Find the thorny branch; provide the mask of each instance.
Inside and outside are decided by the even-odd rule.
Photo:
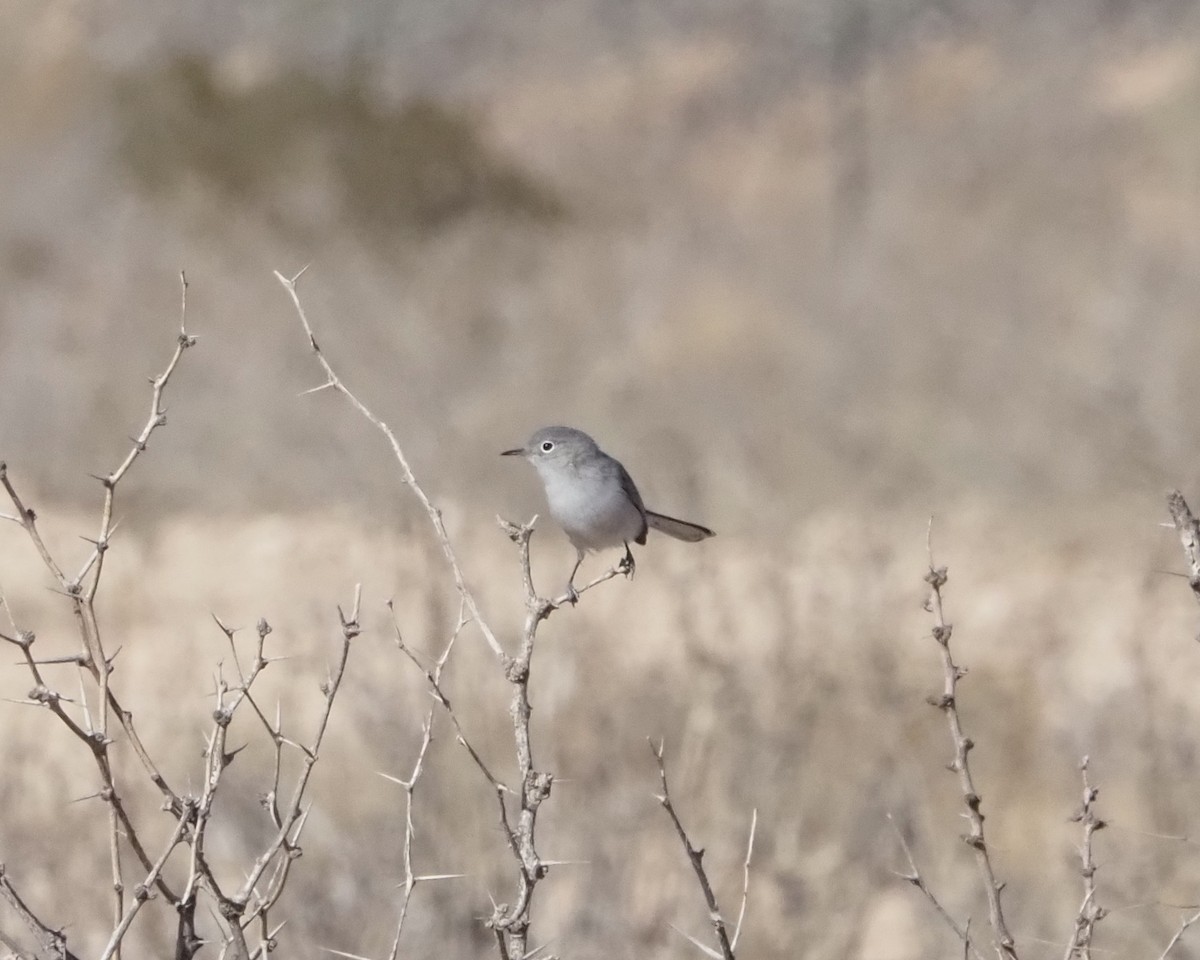
[[[254,955],[272,950],[275,932],[268,928],[268,913],[281,896],[293,864],[300,855],[299,837],[308,813],[302,810],[309,780],[323,744],[335,700],[343,680],[353,641],[360,633],[361,584],[356,586],[352,610],[348,616],[339,608],[341,643],[338,660],[320,687],[324,700],[310,745],[287,740],[278,726],[270,729],[278,750],[285,742],[300,751],[301,767],[288,800],[281,812],[275,805],[276,797],[269,797],[276,834],[248,871],[245,880],[235,893],[225,899],[216,891],[223,914],[226,910],[237,911],[242,929],[258,919],[263,929],[263,943]],[[256,888],[269,867],[273,869],[264,893]],[[224,733],[218,716],[218,730]],[[236,703],[225,712],[230,714]]]
[[[757,828],[757,807],[752,814],[746,853],[743,862],[743,881],[742,896],[734,933],[731,942],[732,949],[736,950],[743,926],[748,898],[750,878],[750,870],[753,856],[754,844]]]
[[[119,950],[123,939],[141,908],[150,897],[152,893],[151,889],[164,868],[169,857],[182,840],[193,820],[194,808],[192,803],[188,802],[185,806],[184,815],[180,817],[174,830],[144,881],[136,887],[133,893],[132,901],[117,926],[113,931],[107,944],[100,956],[100,960],[108,960]]]
[[[408,777],[403,779],[386,775],[385,778],[400,785],[405,793],[403,857],[404,880],[398,909],[395,932],[388,960],[397,960],[400,942],[414,889],[419,882],[462,878],[464,874],[436,874],[416,875],[413,865],[412,848],[415,836],[414,817],[414,804],[416,787],[425,769],[425,759],[433,739],[433,707],[422,722],[422,737],[413,766]],[[448,702],[441,692],[440,679],[456,640],[467,623],[465,603],[461,603],[457,623],[444,649],[434,662],[433,668],[424,672],[434,693],[448,710]],[[421,668],[415,655],[405,644],[398,626],[393,618],[398,648]],[[460,731],[459,742],[466,742]],[[390,600],[388,606],[393,609]]]
[[[321,350],[298,294],[297,284],[307,267],[289,279],[276,270],[275,277],[289,293],[309,346],[325,375],[325,383],[309,392],[331,389],[343,395],[364,418],[384,435],[400,468],[401,480],[415,495],[430,519],[435,535],[450,568],[461,602],[471,621],[477,625],[488,646],[500,664],[506,668],[511,661],[479,610],[478,603],[469,587],[443,521],[441,512],[432,502],[416,478],[393,430],[372,412],[341,380]],[[508,788],[497,779],[466,737],[440,683],[440,666],[432,670],[423,670],[433,693],[453,723],[458,741],[464,746],[496,792],[502,825],[514,854],[519,859],[517,834],[509,822],[504,796]],[[409,886],[402,902],[393,949],[397,948],[411,890]],[[420,667],[418,658],[404,643],[397,628],[397,642],[400,649]]]
[[[0,484],[17,512],[2,516],[21,525],[62,593],[69,598],[80,634],[81,652],[69,660],[87,671],[98,689],[95,720],[84,702],[79,705],[84,714],[83,727],[69,716],[62,706],[63,697],[46,683],[31,652],[36,634],[13,625],[14,637],[4,637],[21,648],[35,685],[29,701],[48,707],[91,752],[101,780],[99,795],[108,806],[108,832],[114,930],[126,916],[125,884],[122,857],[123,838],[157,889],[172,903],[178,900],[154,867],[127,812],[115,778],[111,757],[110,710],[115,714],[143,767],[164,797],[165,807],[178,819],[184,816],[184,805],[162,777],[143,746],[133,723],[132,713],[123,708],[110,686],[114,657],[106,654],[94,603],[103,572],[105,555],[115,528],[114,507],[117,486],[146,448],[153,431],[166,424],[166,413],[162,404],[164,392],[185,351],[197,342],[186,330],[187,279],[181,272],[180,328],[174,351],[164,370],[151,381],[150,416],[119,466],[99,479],[105,489],[99,532],[92,551],[75,577],[68,577],[52,555],[37,526],[37,514],[21,497],[8,474],[7,465],[0,461]],[[119,938],[111,954],[119,957]]]
[[[1200,602],[1200,523],[1194,516],[1180,491],[1174,490],[1169,493],[1167,498],[1169,511],[1174,526],[1180,538],[1184,553],[1190,569],[1189,584],[1196,599]]]
[[[332,389],[346,397],[353,407],[385,436],[400,467],[401,479],[415,495],[430,518],[438,541],[452,573],[459,594],[495,656],[503,662],[505,655],[503,649],[481,614],[473,594],[466,584],[463,572],[446,530],[440,510],[432,502],[417,480],[398,441],[390,427],[369,410],[335,373],[319,346],[298,295],[297,284],[307,267],[289,279],[277,270],[275,275],[291,297],[311,350],[326,375],[326,382],[315,390]]]
[[[1169,511],[1173,525],[1180,538],[1185,557],[1190,570],[1189,585],[1195,598],[1200,602],[1200,521],[1194,516],[1181,492],[1177,490],[1171,490],[1167,498]],[[1200,911],[1181,920],[1179,928],[1161,954],[1159,960],[1164,960],[1181,941],[1186,931],[1200,920]],[[1188,838],[1184,837],[1184,841],[1191,842]]]
[[[1200,921],[1200,910],[1182,919],[1179,927],[1160,955],[1158,960],[1165,960],[1178,944],[1181,942],[1184,935],[1189,928]]]
[[[900,878],[908,882],[923,894],[944,922],[949,926],[964,945],[964,951],[978,960],[984,960],[971,937],[969,917],[965,924],[961,925],[951,916],[929,887],[920,872],[911,849],[900,827],[889,812],[888,819],[892,824],[909,865],[909,873],[899,874]]]
[[[944,671],[944,687],[941,697],[931,697],[928,702],[942,711],[946,717],[954,748],[954,758],[949,767],[957,776],[967,810],[966,817],[970,825],[970,832],[962,839],[972,848],[988,904],[990,921],[999,960],[1017,960],[1015,943],[1005,920],[1001,899],[1003,884],[996,879],[985,837],[981,797],[975,787],[971,773],[968,756],[975,744],[963,731],[956,700],[958,682],[965,676],[966,670],[955,663],[950,648],[952,625],[946,622],[943,607],[942,589],[948,580],[946,567],[934,567],[932,549],[932,523],[931,519],[928,545],[929,571],[924,579],[931,589],[924,606],[934,617],[933,636],[938,645]]]
[[[502,527],[519,548],[527,611],[518,657],[504,659],[505,677],[512,686],[510,716],[513,721],[520,789],[513,789],[499,779],[469,740],[441,682],[441,671],[448,649],[431,670],[423,667],[416,653],[405,644],[397,628],[396,641],[399,648],[422,671],[435,699],[442,706],[455,731],[456,737],[495,792],[501,829],[518,868],[515,904],[496,903],[487,924],[494,932],[499,955],[509,960],[529,956],[528,941],[534,893],[538,883],[545,877],[551,864],[541,859],[536,848],[536,826],[539,807],[550,795],[554,778],[551,773],[536,770],[529,724],[532,712],[528,689],[538,626],[556,609],[570,601],[565,597],[550,599],[539,597],[533,587],[529,550],[533,522],[520,526],[501,520]],[[612,576],[605,576],[579,590],[579,594]],[[510,811],[509,798],[515,796],[515,809]],[[461,616],[455,635],[461,630],[465,619]]]
[[[310,347],[325,375],[325,383],[314,390],[332,389],[344,396],[359,413],[384,435],[400,468],[402,481],[410,488],[430,518],[438,542],[449,565],[466,616],[459,619],[476,623],[512,687],[510,714],[513,724],[520,788],[512,789],[497,777],[466,736],[440,680],[440,666],[426,670],[396,632],[398,645],[422,670],[435,697],[451,721],[458,739],[496,793],[501,828],[519,870],[515,904],[497,903],[487,925],[493,930],[501,960],[521,960],[526,957],[533,896],[537,885],[545,876],[550,866],[539,857],[535,842],[537,815],[542,802],[550,796],[554,775],[536,769],[530,732],[531,703],[528,689],[538,626],[556,609],[571,601],[567,595],[554,599],[541,598],[533,587],[528,546],[534,523],[518,526],[501,520],[502,527],[518,546],[526,597],[526,617],[517,656],[508,655],[482,616],[451,543],[441,515],[415,477],[400,444],[390,427],[361,402],[337,375],[320,348],[296,289],[303,270],[289,279],[277,271],[275,275],[290,296]],[[578,591],[577,595],[624,572],[616,567]],[[406,878],[407,895],[411,895],[412,872]],[[402,903],[399,927],[407,909],[407,898]],[[510,811],[508,797],[515,796],[514,808]]]
[[[44,952],[57,960],[79,960],[66,946],[66,935],[60,930],[50,928],[39,919],[25,903],[12,885],[6,873],[4,864],[0,864],[0,897],[6,901],[35,936]]]
[[[513,724],[520,785],[516,826],[511,830],[512,848],[518,863],[517,899],[515,905],[497,904],[488,923],[496,933],[498,946],[503,957],[520,958],[526,955],[533,898],[536,886],[549,870],[536,851],[535,841],[537,816],[542,802],[549,798],[554,778],[553,774],[535,769],[530,724],[532,709],[529,694],[529,680],[539,624],[556,609],[555,602],[539,597],[533,587],[529,547],[533,524],[518,526],[501,520],[501,525],[518,548],[526,599],[526,613],[518,656],[504,661],[505,676],[512,687],[510,714]]]
[[[1096,903],[1095,874],[1097,870],[1092,847],[1094,833],[1107,825],[1105,821],[1097,817],[1093,809],[1099,790],[1091,785],[1088,774],[1089,759],[1086,755],[1081,762],[1082,798],[1080,810],[1072,817],[1073,821],[1082,823],[1083,833],[1080,848],[1080,873],[1083,880],[1083,896],[1076,918],[1071,940],[1064,956],[1064,960],[1090,960],[1095,927],[1108,912]]]
[[[676,811],[670,795],[666,770],[664,745],[661,741],[656,745],[651,741],[651,748],[657,762],[662,791],[656,798],[669,815],[695,874],[705,900],[719,950],[715,950],[686,934],[682,934],[708,956],[721,960],[734,960],[736,946],[740,937],[749,890],[749,874],[757,822],[757,809],[753,813],[746,855],[743,864],[743,887],[741,904],[733,935],[729,935],[727,923],[723,917],[703,863],[704,850],[693,845]]]
[[[361,590],[356,590],[351,616],[340,613],[342,640],[341,656],[322,687],[325,701],[311,743],[300,743],[286,736],[280,716],[271,722],[253,697],[252,686],[270,660],[264,653],[264,642],[271,629],[265,620],[258,624],[258,640],[253,662],[243,670],[232,631],[217,620],[230,645],[238,680],[229,684],[217,670],[213,726],[207,742],[203,786],[199,797],[177,793],[167,783],[141,741],[130,712],[123,707],[111,684],[115,655],[106,652],[95,606],[109,544],[116,528],[114,509],[117,486],[144,452],[153,433],[166,424],[165,391],[185,351],[197,342],[186,330],[187,282],[183,274],[179,332],[173,352],[164,370],[151,381],[150,415],[120,465],[99,479],[105,489],[99,532],[76,576],[68,577],[38,530],[36,513],[19,493],[4,464],[0,462],[0,484],[16,512],[0,516],[21,526],[73,609],[81,642],[77,655],[39,660],[34,654],[35,633],[20,628],[3,593],[0,600],[11,626],[11,635],[0,632],[0,639],[16,647],[34,685],[25,702],[47,708],[92,754],[101,778],[99,797],[108,805],[108,834],[113,893],[113,926],[100,960],[119,959],[123,942],[146,903],[158,893],[178,915],[176,959],[190,960],[204,943],[195,926],[199,893],[213,898],[228,931],[222,955],[248,960],[273,950],[281,924],[270,925],[269,912],[281,895],[300,848],[298,842],[305,816],[304,799],[312,768],[317,761],[353,639],[357,634]],[[253,865],[239,875],[237,890],[227,895],[207,862],[205,843],[220,779],[239,750],[227,748],[228,729],[241,705],[249,704],[275,748],[273,781],[264,805],[276,831]],[[134,753],[163,799],[162,809],[174,819],[173,829],[157,856],[151,857],[117,787],[111,755],[110,715],[116,717]],[[72,960],[64,935],[39,921],[18,897],[0,867],[0,893],[34,933],[46,955]],[[75,664],[81,673],[81,697],[77,703],[55,690],[46,676],[47,664]],[[283,749],[298,750],[302,765],[285,803],[279,799]],[[187,877],[182,893],[176,893],[163,877],[173,853],[185,845]],[[141,882],[127,890],[122,853],[131,850],[145,875]],[[253,952],[246,941],[245,929],[257,921],[262,933]],[[82,680],[89,677],[97,689],[97,707],[90,709]]]

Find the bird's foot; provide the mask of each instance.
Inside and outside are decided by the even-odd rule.
[[[618,565],[618,571],[625,575],[627,579],[632,579],[635,571],[635,560],[627,543],[625,555],[620,561]]]

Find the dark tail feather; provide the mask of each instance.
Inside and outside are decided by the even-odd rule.
[[[650,511],[646,511],[647,525],[651,528],[679,540],[690,542],[698,542],[715,535],[713,531],[700,525],[677,519]]]

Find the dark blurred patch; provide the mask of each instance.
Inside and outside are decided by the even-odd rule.
[[[21,281],[34,281],[42,279],[48,275],[54,263],[54,253],[52,244],[42,237],[20,236],[12,240],[5,251],[5,262],[14,279]]]
[[[185,56],[158,70],[124,76],[115,85],[122,157],[145,190],[168,193],[189,177],[199,177],[241,202],[264,200],[299,176],[310,182],[303,165],[323,159],[330,190],[346,208],[343,213],[354,224],[374,230],[434,229],[458,217],[480,210],[549,222],[562,216],[565,207],[554,191],[490,149],[480,136],[478,121],[466,112],[426,99],[411,100],[396,110],[379,104],[358,70],[340,85],[294,70],[252,87],[236,89],[223,83],[210,60]]]

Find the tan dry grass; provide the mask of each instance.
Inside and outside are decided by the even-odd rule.
[[[645,736],[666,736],[680,810],[703,844],[725,905],[734,907],[749,810],[760,808],[760,836],[745,948],[760,957],[808,956],[915,957],[949,945],[933,917],[887,872],[902,865],[884,815],[891,810],[911,833],[922,868],[953,911],[983,919],[957,821],[955,786],[940,770],[950,753],[941,718],[921,701],[940,685],[927,617],[920,609],[925,517],[840,511],[809,517],[774,551],[727,533],[700,550],[652,540],[633,583],[615,582],[551,619],[535,667],[535,722],[540,761],[561,777],[544,822],[543,855],[590,862],[553,871],[538,905],[538,932],[569,957],[676,956],[687,950],[664,924],[703,930],[699,896],[660,810]],[[1154,528],[1156,503],[1127,505],[1055,520],[964,502],[946,511],[935,532],[939,558],[951,565],[949,605],[960,659],[972,669],[962,692],[1000,874],[1010,882],[1012,924],[1029,957],[1052,952],[1035,938],[1064,939],[1076,898],[1071,851],[1078,756],[1090,752],[1109,830],[1099,836],[1103,903],[1142,905],[1104,921],[1102,942],[1139,956],[1166,943],[1172,912],[1144,903],[1185,901],[1200,872],[1195,850],[1136,834],[1193,830],[1196,612],[1183,583],[1152,571],[1175,563],[1172,537]],[[274,625],[273,648],[294,658],[270,667],[266,684],[298,729],[309,723],[336,633],[335,608],[363,581],[368,613],[316,782],[314,814],[288,903],[290,955],[317,956],[317,943],[365,953],[382,949],[399,869],[398,796],[374,771],[406,772],[426,697],[391,643],[383,599],[392,595],[407,639],[433,649],[454,616],[442,566],[423,535],[407,540],[343,514],[180,518],[118,537],[103,590],[102,612],[111,643],[122,644],[117,681],[172,780],[195,783],[213,665],[225,652],[209,613],[247,627],[263,615]],[[99,805],[68,802],[94,789],[89,763],[45,714],[8,704],[3,707],[3,860],[47,913],[92,947],[103,932],[104,849]],[[419,802],[419,870],[468,871],[471,879],[418,888],[407,955],[467,955],[479,945],[488,892],[507,895],[507,867],[488,792],[442,726]],[[502,770],[511,754],[503,687],[478,636],[468,635],[452,661],[449,686],[468,731]],[[511,637],[519,611],[512,549],[475,509],[449,509],[470,576],[495,624]],[[15,527],[0,539],[0,579],[24,624],[38,629],[43,652],[71,649],[69,621]],[[231,871],[264,836],[256,803],[264,755],[257,744],[235,764],[216,848]],[[537,573],[548,586],[567,569],[569,548],[547,529],[535,541]],[[91,518],[46,509],[46,524],[64,546]],[[20,669],[4,667],[0,690],[21,696],[28,682]],[[152,796],[138,810],[162,833]],[[125,782],[144,786],[130,766]]]

